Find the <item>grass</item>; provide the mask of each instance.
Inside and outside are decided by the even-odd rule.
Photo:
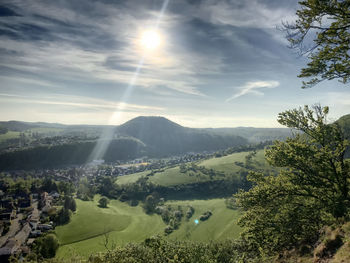
[[[227,174],[239,172],[238,171],[242,168],[236,165],[235,166],[235,162],[245,162],[245,157],[251,152],[239,152],[241,153],[236,153],[229,155],[217,158],[213,158],[199,162],[198,165],[203,166],[209,169],[213,169],[219,171],[225,172]],[[263,168],[268,166],[264,156],[264,150],[259,150],[255,156],[253,157],[253,161],[254,165],[258,168]]]
[[[98,207],[98,195],[93,201],[86,201],[76,200],[77,204],[77,211],[72,217],[70,223],[66,225],[56,227],[56,233],[61,245],[57,253],[57,257],[69,258],[72,254],[76,254],[84,256],[88,256],[93,253],[105,250],[103,243],[105,237],[104,233],[108,233],[110,241],[120,245],[130,242],[139,242],[150,236],[163,232],[165,225],[158,215],[146,215],[140,206],[132,207],[116,200],[111,200],[107,208],[102,208]]]
[[[198,173],[198,176],[189,176],[190,172],[182,173],[181,174],[180,169],[178,165],[177,167],[165,169],[164,172],[157,173],[153,176],[150,177],[150,182],[164,186],[169,186],[183,184],[191,183],[210,180],[208,176],[201,174],[203,173]]]
[[[241,231],[241,228],[236,224],[239,217],[239,213],[237,210],[227,209],[223,199],[212,199],[210,200],[201,200],[179,201],[170,201],[166,203],[175,206],[179,205],[184,207],[184,212],[186,212],[186,206],[191,205],[195,209],[195,213],[189,220],[183,219],[180,228],[168,236],[169,239],[173,239],[188,240],[208,242],[212,240],[222,240],[231,238],[238,238]],[[198,225],[194,224],[194,220],[199,218],[202,214],[209,210],[214,214],[206,221],[199,221]]]
[[[199,166],[203,166],[209,169],[213,169],[215,170],[224,172],[230,174],[228,173],[233,173],[237,172],[242,168],[234,164],[236,162],[243,162],[245,161],[245,157],[250,153],[248,152],[242,152],[240,153],[236,153],[229,155],[217,158],[213,158],[199,162],[198,164]]]
[[[163,186],[168,186],[191,183],[197,182],[201,182],[210,180],[209,176],[203,174],[199,172],[197,176],[189,176],[193,172],[180,173],[180,169],[179,166],[169,168],[165,168],[164,171],[155,173],[155,175],[149,177],[149,181]],[[242,152],[240,153],[235,153],[230,155],[217,158],[213,158],[195,163],[199,166],[203,166],[209,169],[214,169],[214,170],[223,172],[227,175],[239,173],[238,172],[242,167],[235,165],[235,162],[245,162],[245,158],[250,152]],[[149,171],[141,172],[122,176],[117,179],[116,183],[121,185],[124,184],[136,182],[140,178],[146,176],[151,172]],[[269,169],[268,165],[264,157],[264,150],[259,150],[253,160],[253,162],[256,167],[260,169]]]
[[[85,257],[97,252],[106,251],[103,242],[105,239],[105,233],[108,233],[110,244],[124,245],[129,242],[141,242],[148,237],[158,234],[164,236],[164,230],[166,226],[159,215],[148,215],[144,213],[140,205],[136,207],[131,207],[124,203],[114,200],[111,201],[107,208],[102,208],[98,207],[98,202],[99,196],[96,196],[94,201],[86,201],[76,200],[77,204],[77,210],[73,216],[70,223],[66,225],[56,227],[56,233],[61,245],[57,253],[57,258],[69,258],[76,254]],[[183,206],[184,212],[188,204],[192,205],[196,210],[193,216],[188,222],[184,219],[179,229],[175,231],[170,235],[166,237],[167,239],[190,240],[208,242],[211,240],[219,240],[239,237],[240,229],[236,224],[239,212],[225,208],[224,199],[213,199],[211,200],[169,201],[168,200],[167,204]],[[195,225],[194,220],[207,210],[212,211],[213,215],[206,221]]]
[[[4,134],[0,134],[0,142],[5,141],[9,139],[19,138],[20,134],[20,132],[10,131],[8,131],[8,132]]]
[[[164,186],[170,186],[174,185],[190,183],[209,180],[209,177],[200,173],[199,176],[189,176],[189,172],[185,173],[180,173],[179,166],[171,168],[165,168],[164,171],[155,173],[155,175],[149,177],[149,181],[156,184]],[[147,176],[152,171],[145,171],[137,173],[125,175],[117,178],[116,183],[120,185],[136,182],[139,178]]]
[[[144,172],[133,173],[135,174],[130,174],[122,176],[119,176],[116,181],[116,183],[121,185],[125,184],[132,183],[136,182],[139,178],[143,177],[150,173],[152,171],[142,171]]]

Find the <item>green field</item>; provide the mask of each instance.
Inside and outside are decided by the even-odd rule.
[[[76,200],[77,204],[77,211],[72,217],[70,223],[66,225],[56,227],[56,233],[61,245],[57,253],[57,257],[68,257],[73,254],[77,254],[87,256],[95,252],[102,251],[105,249],[103,245],[104,237],[104,233],[109,233],[110,242],[112,241],[119,245],[122,245],[128,242],[139,242],[150,236],[163,232],[165,226],[159,215],[146,215],[140,206],[132,207],[125,203],[120,202],[112,199],[107,208],[99,208],[97,204],[98,196],[96,196],[94,201],[86,201]]]
[[[229,155],[217,158],[212,158],[198,163],[199,166],[205,166],[206,168],[213,169],[215,170],[224,172],[228,174],[237,172],[242,168],[236,165],[235,166],[235,162],[245,162],[245,157],[251,152],[239,152],[241,153],[236,153]],[[259,150],[253,158],[252,161],[255,167],[260,169],[264,168],[268,168],[268,164],[264,156],[264,150]]]
[[[166,226],[159,215],[148,215],[143,212],[141,206],[133,207],[115,200],[111,200],[108,208],[99,208],[97,205],[98,195],[94,201],[85,201],[77,200],[77,211],[72,217],[71,222],[66,225],[57,227],[55,231],[61,245],[57,254],[57,258],[67,258],[73,255],[89,256],[92,253],[105,250],[103,243],[105,238],[104,233],[109,233],[109,237],[110,243],[114,242],[118,245],[123,245],[129,242],[140,242],[148,237],[159,234],[163,236],[164,230]],[[223,199],[214,199],[210,200],[200,200],[167,202],[167,204],[184,206],[184,210],[188,204],[192,205],[195,209],[195,213],[192,218],[188,221],[184,219],[179,229],[175,231],[166,238],[173,239],[183,239],[202,241],[219,240],[238,237],[240,229],[236,224],[238,216],[238,212],[233,210],[227,209]],[[200,214],[208,210],[212,211],[213,215],[210,219],[197,225],[194,223],[194,219],[199,218]]]
[[[195,213],[188,221],[184,219],[179,229],[173,232],[168,238],[173,239],[200,241],[207,242],[211,240],[222,240],[232,238],[238,238],[241,231],[241,228],[236,224],[239,217],[239,212],[231,209],[227,209],[224,202],[224,199],[212,199],[210,200],[201,200],[179,201],[172,201],[166,202],[166,204],[183,206],[192,205],[195,209]],[[214,214],[206,221],[199,221],[198,225],[194,224],[194,220],[199,218],[202,214],[209,210]]]
[[[171,168],[166,168],[161,172],[157,172],[152,176],[149,177],[149,181],[155,184],[165,186],[169,186],[181,184],[191,183],[210,180],[209,177],[200,173],[196,176],[190,176],[188,172],[184,173],[180,173],[179,166]],[[146,176],[152,171],[146,171],[142,172],[136,173],[118,177],[115,183],[122,185],[122,184],[133,183],[138,179],[142,177]]]
[[[43,134],[52,133],[58,133],[64,131],[64,129],[62,128],[45,127],[44,127],[35,127],[37,128],[32,128],[26,131],[29,132],[35,132]]]
[[[150,182],[164,186],[168,186],[182,184],[207,181],[210,180],[209,176],[203,174],[199,172],[197,176],[190,176],[191,172],[181,173],[180,172],[179,166],[171,168],[165,168],[164,171],[155,173],[155,175],[149,177]],[[223,172],[228,175],[237,173],[242,167],[235,165],[235,162],[245,162],[245,158],[250,152],[241,152],[217,158],[213,158],[195,163],[199,166],[203,166],[209,169],[214,169],[214,170]],[[122,176],[117,179],[116,183],[121,185],[124,184],[136,182],[140,178],[145,176],[151,172],[149,171],[143,171],[145,172],[136,173]],[[259,150],[253,160],[254,165],[258,168],[264,169],[268,167],[264,157],[264,150]]]
[[[63,129],[57,128],[53,128],[40,127],[36,128],[29,129],[23,132],[26,136],[30,135],[31,133],[35,132],[43,134],[47,134],[56,133],[63,131]],[[5,134],[0,134],[0,142],[5,141],[10,139],[19,138],[21,132],[15,131],[9,131]]]
[[[9,139],[19,138],[20,134],[20,132],[10,131],[8,131],[8,132],[4,134],[0,134],[0,142],[5,141]]]
[[[203,166],[209,169],[213,169],[215,170],[224,172],[230,174],[228,173],[233,173],[237,172],[242,168],[234,164],[236,161],[239,162],[243,162],[245,161],[245,157],[250,153],[248,152],[239,152],[241,153],[236,153],[229,155],[217,158],[213,158],[199,162],[198,164],[199,166]]]
[[[133,183],[137,181],[137,179],[138,179],[145,176],[151,172],[152,171],[143,171],[138,173],[130,174],[118,177],[116,182],[121,185],[124,184]]]

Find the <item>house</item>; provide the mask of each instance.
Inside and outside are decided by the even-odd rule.
[[[11,237],[1,249],[0,247],[0,262],[8,262],[8,258],[12,255],[17,255],[21,253],[22,253],[21,247],[24,245],[30,233],[30,229],[29,224],[27,224],[23,226],[23,227],[12,239]]]
[[[30,221],[29,223],[33,232],[35,229],[36,231],[38,223],[34,221]]]
[[[30,246],[34,243],[35,239],[36,238],[29,238],[26,243],[29,247]]]
[[[33,193],[32,195],[31,193],[32,199],[32,200],[36,200],[40,197],[39,196],[37,193]]]
[[[4,222],[10,223],[11,221],[12,220],[16,218],[16,210],[12,210],[11,212],[4,212],[0,214],[0,220]]]
[[[42,234],[41,230],[33,230],[35,231],[31,231],[29,236],[30,238],[34,238],[38,237]]]
[[[52,192],[50,192],[49,196],[50,196],[55,199],[59,198],[60,196],[60,194],[58,192],[54,191]]]
[[[0,249],[0,262],[8,262],[8,260],[10,256],[18,253],[18,249],[19,249],[17,242],[15,240],[11,239],[1,248]]]
[[[42,231],[46,231],[51,230],[53,229],[52,225],[48,224],[38,224],[37,226],[37,230],[38,229]]]

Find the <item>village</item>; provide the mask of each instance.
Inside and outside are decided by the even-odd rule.
[[[54,226],[53,222],[48,220],[48,214],[51,209],[55,209],[54,207],[55,201],[59,199],[60,195],[56,192],[46,193],[48,192],[36,193],[32,193],[28,194],[23,192],[11,195],[6,194],[2,192],[0,204],[1,213],[0,214],[0,231],[2,234],[0,238],[0,262],[6,262],[11,255],[25,255],[29,254],[32,246],[36,238],[48,231],[53,230]]]

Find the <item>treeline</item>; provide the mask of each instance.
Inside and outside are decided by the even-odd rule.
[[[66,263],[71,262],[80,263],[84,262],[91,263],[95,262],[114,263],[127,263],[131,262],[140,263],[162,263],[166,262],[179,263],[181,262],[186,263],[224,263],[247,262],[248,255],[250,257],[254,255],[254,251],[247,251],[244,242],[231,240],[216,242],[205,243],[185,241],[168,241],[158,237],[152,237],[147,239],[143,242],[138,244],[130,243],[123,247],[117,246],[112,249],[108,247],[107,252],[93,254],[87,259],[80,258],[79,256],[74,256],[69,259],[52,259],[42,262],[59,263]],[[31,262],[38,262],[34,255],[18,261],[14,258],[12,262],[22,262],[26,263]],[[111,241],[107,239],[106,244]],[[115,243],[110,246],[113,247]]]
[[[89,160],[89,157],[95,147],[97,142],[87,142],[49,146],[41,146],[12,152],[8,152],[0,154],[0,170],[14,170],[48,168],[58,167],[66,165],[83,164]],[[124,160],[136,158],[143,153],[144,146],[137,140],[122,138],[111,141],[103,158],[108,162],[113,162],[119,160]]]
[[[78,194],[80,189],[85,188],[85,193],[81,195],[93,197],[96,192],[111,199],[118,199],[123,202],[136,203],[139,201],[144,201],[148,195],[155,193],[161,197],[170,200],[201,199],[217,198],[228,197],[235,193],[240,189],[246,189],[246,179],[235,175],[222,179],[215,179],[208,181],[183,184],[172,186],[161,186],[148,181],[148,177],[143,177],[139,179],[134,183],[120,185],[114,184],[113,179],[109,177],[97,178],[94,184],[92,185],[85,184],[78,187]],[[243,177],[248,173],[242,173]],[[84,199],[88,200],[89,198]]]

